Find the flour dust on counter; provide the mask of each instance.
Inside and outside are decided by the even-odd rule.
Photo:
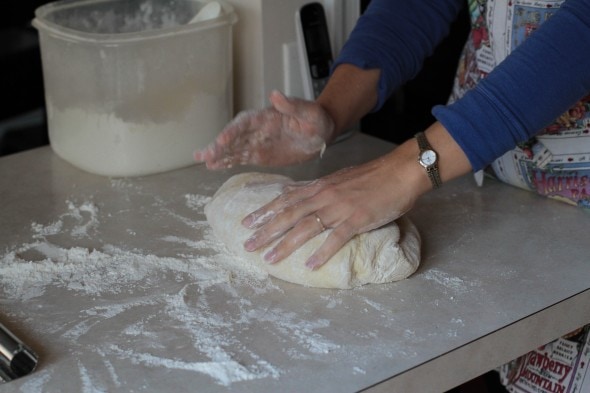
[[[328,339],[324,333],[332,327],[331,318],[311,318],[309,311],[291,312],[280,303],[290,301],[289,294],[262,270],[231,255],[222,243],[217,241],[206,221],[202,208],[211,198],[205,195],[184,193],[177,197],[183,202],[180,208],[127,180],[111,180],[111,187],[121,195],[119,210],[104,211],[93,198],[70,198],[64,201],[62,211],[41,222],[28,223],[30,235],[27,241],[13,245],[0,254],[0,304],[8,318],[23,321],[43,357],[38,370],[29,377],[12,383],[23,392],[80,391],[141,391],[166,390],[165,385],[131,386],[129,375],[143,376],[139,367],[168,370],[181,380],[185,373],[203,375],[208,383],[224,387],[261,379],[274,380],[291,371],[277,368],[276,355],[287,356],[294,361],[330,362],[333,355],[348,351],[341,344]],[[259,341],[254,326],[265,325],[264,338],[281,349],[278,354],[255,347],[242,339],[245,335]],[[52,362],[64,363],[78,376],[76,385],[62,386],[61,378]],[[341,291],[335,291],[327,298],[317,298],[327,311],[339,312]],[[134,246],[134,240],[151,235],[150,249]],[[143,226],[133,225],[139,215],[150,218]],[[112,235],[115,223],[130,223]],[[192,239],[186,236],[187,228],[198,234]],[[268,303],[269,294],[282,300]],[[366,367],[359,360],[358,371]],[[184,228],[176,233],[173,228]]]
[[[467,282],[460,278],[452,275],[442,270],[433,268],[423,273],[422,276],[425,280],[431,281],[441,286],[445,290],[443,291],[453,296],[455,296],[467,293],[471,287],[482,285],[480,281]]]

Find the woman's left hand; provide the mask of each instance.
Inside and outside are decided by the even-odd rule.
[[[325,241],[305,263],[308,268],[317,269],[326,262],[355,235],[377,228],[398,218],[410,209],[418,196],[419,186],[412,184],[413,171],[407,171],[403,168],[407,162],[403,152],[393,152],[378,159],[359,166],[344,169],[317,180],[288,186],[281,195],[266,205],[244,218],[242,224],[257,231],[243,245],[247,251],[255,251],[268,245],[277,239],[284,237],[263,256],[268,263],[276,263],[288,256],[309,240],[327,229],[333,229]],[[416,153],[412,152],[412,165],[417,166],[415,162]]]

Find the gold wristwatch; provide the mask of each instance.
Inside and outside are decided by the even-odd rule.
[[[420,132],[415,135],[417,140],[419,149],[420,150],[418,160],[420,164],[425,168],[428,176],[432,184],[434,189],[438,188],[443,185],[440,176],[438,166],[438,157],[437,153],[433,150],[425,136],[424,132]]]

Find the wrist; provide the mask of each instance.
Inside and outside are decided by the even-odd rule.
[[[409,190],[415,200],[419,198],[422,195],[432,190],[433,186],[425,170],[418,160],[420,153],[420,149],[415,138],[411,138],[405,142],[396,149],[400,155],[402,162],[397,164],[401,168],[404,175],[403,184],[407,184]]]
[[[414,159],[417,167],[420,169],[422,176],[428,186],[427,190],[435,189],[435,183],[440,185],[444,183],[467,173],[472,169],[469,161],[467,157],[460,147],[455,141],[445,127],[440,122],[436,122],[423,133],[428,143],[426,149],[430,149],[436,153],[437,161],[436,159],[438,179],[433,179],[429,174],[426,168],[420,164],[420,152],[426,148],[419,145],[418,138],[413,138],[406,142],[412,145],[415,150],[415,154]]]
[[[397,147],[391,152],[382,158],[386,163],[389,188],[386,192],[389,195],[397,195],[398,198],[406,198],[410,201],[409,205],[412,205],[419,197],[432,189],[432,185],[422,166],[418,163],[417,158],[419,154],[419,148],[414,138],[411,138]]]
[[[316,101],[325,111],[331,118],[334,124],[334,129],[330,143],[356,123],[376,105],[377,99],[377,86],[380,74],[380,70],[376,69],[364,70],[349,64],[342,64],[335,69],[326,86]]]
[[[419,149],[418,162],[424,169],[432,185],[433,189],[436,189],[442,186],[442,182],[439,171],[438,164],[438,154],[430,144],[424,132],[418,132],[415,137]]]

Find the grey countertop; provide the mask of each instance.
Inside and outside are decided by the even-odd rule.
[[[234,173],[254,169],[244,168],[212,173],[200,165],[151,176],[117,179],[95,176],[71,167],[46,147],[0,159],[0,319],[40,354],[39,367],[32,375],[0,386],[0,392],[277,392],[349,392],[361,390],[419,392],[444,391],[590,321],[590,259],[587,239],[590,217],[579,209],[489,180],[479,189],[469,176],[450,183],[422,199],[408,215],[421,231],[423,260],[418,272],[405,281],[350,290],[326,290],[299,287],[240,268],[213,237],[203,214],[203,206],[219,186]],[[393,148],[391,144],[360,134],[328,149],[323,159],[294,168],[275,170],[298,179],[312,179],[342,167],[366,161]]]

